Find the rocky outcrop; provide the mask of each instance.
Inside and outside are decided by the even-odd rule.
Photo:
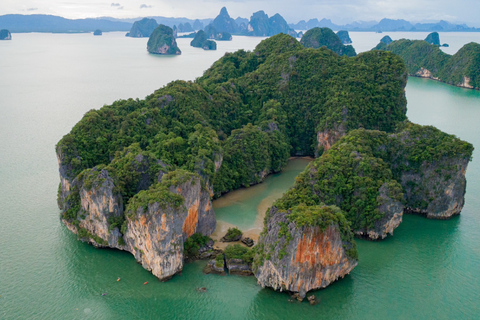
[[[165,55],[180,55],[181,51],[178,47],[175,38],[173,30],[169,27],[164,25],[159,25],[152,33],[148,41],[147,45],[147,49],[149,53]]]
[[[346,130],[345,125],[341,124],[339,126],[335,125],[333,129],[325,129],[322,131],[317,132],[317,148],[315,153],[317,157],[324,152],[329,150],[332,146],[346,134]]]
[[[425,41],[433,45],[440,46],[440,41],[438,32],[431,32],[425,39]]]
[[[227,8],[223,7],[220,12],[218,16],[212,21],[211,26],[217,30],[217,32],[220,32],[235,33],[238,31],[238,27],[234,19],[231,18],[228,13]]]
[[[393,41],[390,36],[387,35],[383,37],[380,41],[380,42],[385,44],[388,45],[393,42]]]
[[[143,205],[136,207],[135,202],[127,212],[127,226],[124,238],[126,244],[125,249],[133,254],[137,260],[145,269],[149,270],[160,279],[166,280],[182,270],[184,257],[183,250],[183,243],[187,238],[195,233],[200,233],[204,235],[209,235],[215,230],[216,221],[209,194],[202,184],[198,175],[178,185],[171,185],[168,190],[161,190],[164,197],[148,202],[147,208]],[[158,189],[151,188],[138,197],[146,196],[155,199],[155,195]],[[174,195],[179,195],[183,203],[179,205]],[[166,198],[170,198],[169,202],[165,202]],[[153,197],[147,194],[150,193]]]
[[[129,33],[126,34],[126,36],[131,37],[141,38],[142,37],[149,37],[158,25],[158,24],[155,19],[143,18],[142,20],[134,22],[131,29]]]
[[[355,235],[373,240],[378,240],[386,238],[387,234],[393,235],[393,231],[399,226],[402,221],[404,207],[402,202],[391,198],[390,194],[391,194],[388,183],[384,183],[380,188],[378,192],[377,200],[379,204],[378,211],[384,216],[380,219],[375,221],[373,228],[363,228],[354,230]]]
[[[421,214],[433,219],[446,219],[459,214],[463,207],[466,188],[466,180],[465,176],[468,164],[471,159],[473,149],[472,145],[453,136],[442,132],[434,127],[417,125],[410,123],[406,123],[401,131],[389,136],[393,150],[392,169],[395,177],[401,184],[405,197],[405,212]]]
[[[350,37],[348,31],[342,30],[341,30],[337,32],[337,35],[340,39],[344,45],[352,44],[352,41]]]
[[[250,265],[241,259],[237,259],[233,258],[231,259],[227,259],[226,262],[226,267],[230,275],[238,275],[249,276],[253,275],[253,273]]]
[[[0,29],[0,40],[10,40],[12,39],[10,31],[6,29],[2,29],[1,31]]]
[[[316,208],[317,225],[302,225],[294,219],[288,219],[292,211],[282,212],[273,206],[267,214],[266,228],[260,237],[254,266],[255,274],[259,284],[263,287],[270,287],[275,290],[297,292],[303,299],[308,291],[323,288],[348,274],[357,264],[356,251],[351,232],[341,213],[334,214],[323,208]],[[338,217],[343,220],[337,221]]]

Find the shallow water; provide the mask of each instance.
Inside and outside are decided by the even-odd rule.
[[[467,171],[468,182],[465,207],[460,216],[447,221],[435,221],[408,215],[393,236],[381,242],[358,241],[360,262],[350,275],[326,289],[315,293],[322,301],[313,308],[306,303],[289,303],[287,295],[260,288],[253,277],[205,275],[201,273],[204,261],[186,265],[182,274],[165,283],[160,282],[138,264],[130,254],[113,250],[99,250],[81,242],[60,223],[56,195],[59,180],[54,145],[89,109],[98,108],[120,98],[137,97],[141,98],[174,79],[194,79],[227,50],[252,49],[262,38],[237,37],[231,42],[219,42],[217,53],[188,47],[188,38],[179,41],[183,54],[177,57],[159,57],[146,54],[146,39],[125,38],[122,33],[105,33],[101,38],[88,35],[14,34],[14,40],[0,43],[0,272],[0,319],[113,319],[158,318],[199,319],[282,319],[286,318],[393,319],[418,318],[449,319],[476,319],[480,313],[478,302],[480,287],[478,268],[480,264],[480,167],[479,146],[480,92],[453,87],[425,79],[410,78],[407,88],[408,114],[413,122],[434,125],[474,144],[477,149]],[[248,227],[255,224],[256,212],[264,199],[279,195],[278,184],[288,188],[288,182],[278,183],[282,176],[271,176],[271,183],[257,186],[266,195],[263,199],[252,197],[250,203],[241,209],[217,206],[219,218],[239,226]],[[196,292],[196,287],[207,287],[207,293]],[[237,214],[245,209],[245,216]]]

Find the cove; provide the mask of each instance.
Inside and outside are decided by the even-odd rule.
[[[291,158],[282,172],[268,176],[263,182],[254,186],[233,191],[221,197],[213,202],[213,206],[217,220],[217,228],[211,237],[215,240],[220,239],[230,227],[236,227],[243,231],[246,236],[251,238],[257,240],[263,228],[265,212],[272,205],[274,201],[282,196],[294,183],[296,176],[305,169],[309,162],[313,160],[312,158]]]

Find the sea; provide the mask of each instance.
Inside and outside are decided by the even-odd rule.
[[[409,78],[406,90],[408,115],[411,121],[424,125],[432,125],[472,143],[476,148],[467,172],[466,202],[461,215],[449,220],[428,220],[420,216],[406,215],[401,225],[386,240],[375,242],[357,240],[360,261],[351,274],[325,289],[313,292],[320,303],[312,307],[306,302],[290,302],[287,294],[260,287],[254,277],[206,275],[201,272],[206,262],[200,261],[185,265],[182,273],[167,282],[161,282],[141,267],[130,253],[108,249],[98,249],[79,241],[60,221],[56,198],[59,179],[55,145],[88,110],[100,108],[119,99],[142,98],[173,80],[194,80],[225,53],[240,49],[251,50],[264,38],[234,36],[233,41],[218,42],[218,51],[206,51],[188,46],[191,39],[177,39],[183,55],[166,57],[148,54],[146,48],[147,38],[128,38],[118,31],[96,36],[89,34],[44,34],[36,33],[12,34],[13,41],[0,41],[0,319],[368,319],[480,319],[480,126],[480,92],[451,86],[428,79]],[[219,221],[246,229],[258,227],[258,215],[294,183],[294,177],[308,165],[309,159],[292,159],[283,173],[269,176],[265,182],[249,189],[236,191],[216,201],[214,206]],[[378,33],[349,32],[357,52],[370,50],[387,34],[394,38],[424,39],[428,33]],[[469,41],[480,42],[480,33],[440,33],[441,42],[451,45],[443,51],[452,54]],[[199,287],[207,287],[207,292],[198,292]]]

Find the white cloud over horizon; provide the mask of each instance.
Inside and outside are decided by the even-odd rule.
[[[379,0],[231,0],[151,0],[147,3],[143,0],[124,0],[120,3],[114,3],[103,0],[88,0],[84,2],[79,0],[44,0],[40,3],[36,0],[1,0],[0,5],[0,14],[24,14],[29,8],[35,8],[34,13],[59,15],[68,18],[86,18],[106,16],[117,18],[134,18],[144,16],[187,17],[193,19],[214,18],[219,12],[222,6],[226,6],[232,18],[240,17],[248,18],[256,11],[263,10],[270,16],[276,13],[280,14],[290,23],[295,23],[301,20],[318,19],[327,18],[338,24],[343,24],[355,21],[381,20],[382,18],[403,19],[413,22],[446,20],[452,22],[464,22],[472,26],[480,27],[480,22],[477,17],[480,10],[480,0],[474,0]]]

